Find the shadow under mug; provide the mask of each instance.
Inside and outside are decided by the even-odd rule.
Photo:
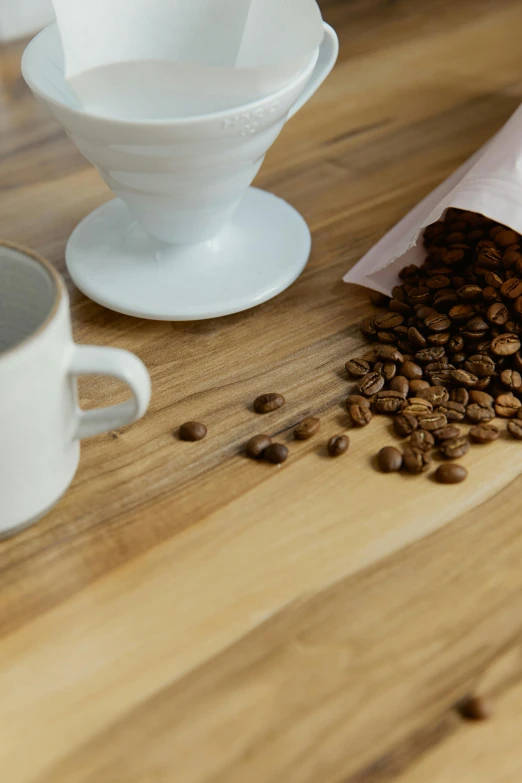
[[[0,243],[0,536],[9,535],[41,518],[54,506],[71,484],[79,464],[80,440],[131,424],[145,414],[151,398],[150,376],[141,360],[127,351],[111,348],[77,345],[73,342],[68,294],[62,279],[49,263],[32,252],[8,243]],[[77,378],[82,375],[102,375],[116,378],[126,383],[132,392],[132,398],[120,405],[84,412],[78,406]]]

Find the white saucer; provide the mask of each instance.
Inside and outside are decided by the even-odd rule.
[[[118,312],[147,319],[175,321],[199,320],[223,316],[249,309],[274,297],[294,282],[307,264],[311,248],[310,232],[302,216],[284,201],[264,191],[249,188],[232,221],[214,240],[191,246],[170,246],[152,238],[140,228],[123,202],[117,199],[102,206],[85,219],[72,234],[66,250],[67,267],[74,282],[83,293],[101,305]]]

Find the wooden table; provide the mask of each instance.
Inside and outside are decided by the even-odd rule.
[[[343,274],[389,227],[508,120],[522,96],[522,7],[519,0],[335,0],[323,3],[325,16],[339,31],[342,49],[338,68],[298,119],[290,123],[270,154],[257,184],[289,200],[305,215],[314,233],[314,253],[305,274],[287,293],[253,311],[219,320],[186,324],[150,323],[116,315],[88,301],[71,286],[76,341],[129,348],[149,366],[155,390],[150,414],[135,427],[84,443],[81,469],[69,494],[44,522],[0,546],[0,773],[6,783],[364,783],[399,780],[409,783],[513,783],[521,778],[522,684],[522,578],[521,449],[503,442],[470,458],[470,481],[459,488],[375,474],[370,461],[380,443],[391,439],[383,421],[353,435],[350,453],[337,461],[324,456],[327,438],[350,427],[342,403],[348,388],[342,365],[363,345],[356,324],[369,310],[366,293],[341,284]],[[20,44],[5,49],[0,60],[0,237],[24,244],[48,256],[63,271],[64,244],[79,219],[111,196],[97,175],[29,94],[19,75]],[[291,457],[282,468],[253,463],[241,454],[246,438],[265,429],[290,445]],[[496,717],[482,726],[462,723],[452,706],[470,691],[496,697]],[[90,379],[81,388],[84,405],[110,404],[124,398],[118,385]],[[250,410],[253,398],[264,391],[282,391],[289,401],[283,411],[262,419]],[[304,445],[292,442],[292,427],[308,412],[322,417],[321,435]],[[182,444],[172,433],[185,419],[202,419],[210,429],[201,444]]]

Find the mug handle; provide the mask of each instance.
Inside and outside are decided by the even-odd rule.
[[[338,58],[339,50],[339,41],[335,30],[328,24],[324,23],[325,36],[319,50],[319,56],[316,66],[308,83],[303,92],[289,112],[288,118],[293,117],[309,100],[315,93],[326,79],[332,70]]]
[[[109,407],[79,412],[79,419],[74,438],[80,440],[121,428],[134,422],[143,417],[147,410],[151,396],[151,382],[149,374],[143,362],[134,354],[120,349],[81,345],[75,346],[69,372],[75,378],[82,375],[99,375],[112,377],[125,382],[132,392],[132,398],[123,403]]]

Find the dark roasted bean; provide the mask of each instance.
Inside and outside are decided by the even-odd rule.
[[[390,330],[402,324],[404,320],[403,316],[399,314],[395,313],[390,313],[386,312],[376,316],[374,319],[374,324],[377,330]]]
[[[460,403],[448,400],[448,401],[440,404],[438,408],[439,412],[444,414],[449,422],[463,421],[466,413],[466,407]]]
[[[330,456],[334,457],[338,457],[346,453],[349,447],[349,440],[347,436],[341,435],[343,436],[336,436],[332,437],[328,443],[327,449]]]
[[[510,392],[498,395],[496,398],[494,406],[497,416],[504,418],[511,418],[516,416],[518,411],[522,405],[521,401]]]
[[[448,422],[446,416],[438,410],[423,416],[419,416],[419,427],[424,430],[431,432],[438,430],[446,426]]]
[[[496,302],[489,307],[487,313],[487,317],[489,321],[493,324],[498,326],[502,326],[508,321],[509,317],[509,311],[507,307],[501,302]]]
[[[355,358],[350,360],[346,362],[345,367],[347,371],[350,376],[356,378],[360,378],[366,375],[370,370],[370,366],[368,362],[362,359]]]
[[[451,320],[447,316],[440,314],[428,316],[425,320],[425,325],[430,331],[437,332],[444,332],[451,327]]]
[[[520,350],[521,344],[519,337],[515,334],[508,333],[504,333],[494,338],[491,342],[491,352],[498,356],[506,356],[514,354]]]
[[[444,442],[442,441],[453,439],[461,436],[461,430],[456,426],[452,424],[448,424],[440,429],[432,432],[434,437],[437,442]]]
[[[409,381],[416,379],[422,379],[423,373],[422,367],[410,361],[404,361],[400,366],[399,371],[400,375],[405,376]]]
[[[480,378],[489,377],[494,375],[496,371],[496,366],[494,361],[488,356],[484,354],[478,354],[470,357],[465,363],[464,368],[470,373]]]
[[[457,387],[459,388],[452,389],[449,394],[449,399],[453,402],[457,402],[464,406],[468,405],[470,397],[470,394],[466,388],[462,387]]]
[[[385,447],[378,453],[378,462],[381,472],[388,473],[399,471],[401,469],[403,462],[403,456],[399,450],[393,447]]]
[[[388,306],[390,301],[390,298],[384,294],[376,291],[374,291],[370,296],[370,301],[373,306],[379,308],[384,308]]]
[[[464,436],[461,436],[454,439],[443,442],[440,446],[440,451],[442,456],[447,459],[457,459],[465,455],[469,451],[470,445],[468,438]]]
[[[281,394],[275,393],[270,393],[259,396],[254,402],[254,409],[257,414],[265,414],[282,408],[285,404],[285,399]]]
[[[383,388],[385,382],[383,377],[379,374],[375,372],[371,372],[366,375],[358,382],[357,387],[362,394],[367,397],[371,396],[379,391]]]
[[[474,423],[487,422],[495,418],[495,411],[491,405],[476,403],[472,403],[467,407],[466,412],[468,419]]]
[[[410,438],[410,446],[413,448],[428,452],[433,448],[435,441],[433,434],[426,430],[418,429],[417,431],[413,432]]]
[[[285,445],[278,443],[273,443],[263,450],[262,455],[263,459],[276,465],[280,465],[286,461],[289,455],[289,450]]]
[[[477,403],[481,405],[489,405],[493,406],[494,402],[494,397],[487,393],[483,391],[475,390],[469,390],[469,401],[472,403]]]
[[[407,446],[404,450],[403,455],[403,467],[410,473],[415,474],[419,474],[427,470],[430,466],[431,460],[427,452],[411,446]]]
[[[369,408],[361,405],[352,405],[349,409],[350,416],[353,424],[357,427],[362,427],[367,426],[370,422],[372,418],[371,412]]]
[[[203,440],[207,434],[207,428],[203,423],[191,421],[184,424],[180,427],[179,436],[182,441],[195,442]]]
[[[406,413],[400,413],[395,417],[393,426],[396,433],[400,438],[408,437],[418,429],[418,419],[413,415]]]
[[[395,348],[391,346],[379,346],[376,351],[376,358],[382,361],[388,361],[396,363],[403,363],[403,357],[401,353]]]
[[[439,362],[445,355],[445,351],[443,347],[433,347],[419,350],[415,355],[416,362],[424,363]]]
[[[507,424],[507,430],[511,437],[517,440],[522,440],[522,421],[518,420],[510,420]]]
[[[457,384],[464,387],[471,388],[477,384],[478,378],[477,376],[465,370],[459,369],[455,369],[457,370],[452,370],[450,374],[453,381]]]
[[[521,389],[522,385],[522,375],[516,370],[506,369],[502,371],[500,378],[501,382],[509,389],[513,391],[517,391]]]
[[[271,438],[267,435],[261,434],[250,439],[246,445],[245,450],[248,456],[253,459],[259,459],[262,455],[264,451],[272,442]]]
[[[400,392],[383,390],[376,394],[374,405],[377,412],[385,414],[394,413],[401,411],[405,404],[404,396]]]
[[[391,381],[389,385],[391,390],[400,392],[405,398],[408,395],[409,389],[409,383],[408,379],[401,375],[396,375]]]
[[[492,442],[498,438],[501,432],[495,427],[493,425],[481,423],[470,428],[469,435],[470,439],[475,443],[480,444],[484,444]]]
[[[296,440],[307,440],[314,436],[320,430],[320,420],[315,417],[307,417],[299,424],[298,424],[294,430],[294,436]],[[366,411],[366,413],[370,413],[367,407],[360,409]]]
[[[438,467],[435,473],[435,478],[438,483],[445,484],[455,484],[463,482],[467,478],[468,473],[465,467],[457,464],[443,464]]]
[[[346,401],[346,405],[348,409],[353,405],[359,405],[363,407],[370,408],[370,401],[366,397],[356,394],[352,394],[347,397]]]

